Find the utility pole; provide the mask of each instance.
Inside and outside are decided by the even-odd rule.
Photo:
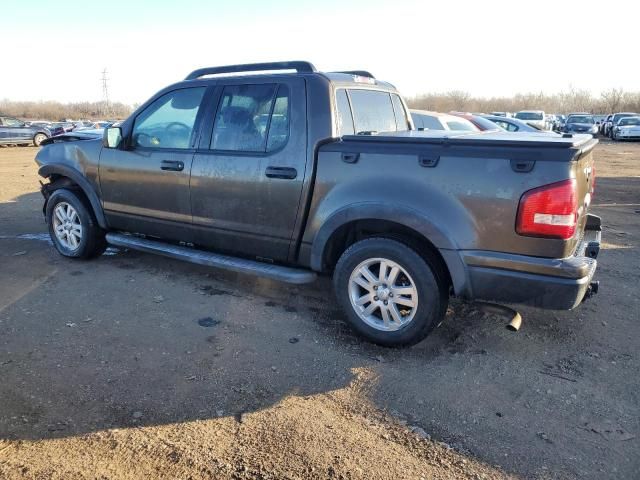
[[[110,114],[110,106],[108,88],[108,84],[107,69],[105,68],[102,72],[102,76],[101,81],[102,79],[103,102],[103,115],[107,118]]]

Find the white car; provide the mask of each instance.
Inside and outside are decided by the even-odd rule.
[[[621,118],[613,128],[612,135],[612,140],[632,140],[630,139],[640,140],[640,116],[636,116],[632,117],[627,117]]]
[[[542,130],[549,130],[548,122],[546,120],[545,112],[540,110],[524,110],[516,113],[515,118],[516,118]]]
[[[473,123],[466,119],[453,115],[435,112],[420,110],[411,110],[411,115],[416,129],[421,130],[441,130],[464,131],[480,131]]]

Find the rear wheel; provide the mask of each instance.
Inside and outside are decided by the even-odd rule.
[[[356,331],[372,342],[386,346],[412,345],[424,339],[444,318],[448,301],[445,276],[436,262],[428,256],[424,258],[403,243],[385,238],[372,238],[360,241],[348,248],[339,259],[334,272],[334,286],[339,303],[346,313],[350,324]]]
[[[83,198],[71,190],[60,189],[54,191],[48,200],[46,208],[46,216],[50,235],[54,245],[61,255],[72,258],[91,258],[102,254],[106,248],[106,242],[104,232],[97,223],[93,214]]]
[[[44,133],[38,133],[34,136],[33,141],[34,146],[39,147],[42,142],[48,138]]]

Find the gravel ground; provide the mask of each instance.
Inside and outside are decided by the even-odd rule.
[[[602,143],[597,148],[597,186],[593,211],[604,218],[604,246],[599,259],[600,294],[571,313],[520,308],[524,325],[518,334],[505,330],[505,320],[467,303],[452,301],[446,320],[427,340],[409,349],[386,349],[367,344],[352,334],[334,303],[328,279],[300,288],[114,248],[93,262],[62,259],[46,240],[33,148],[0,148],[0,479],[264,478],[587,479],[640,479],[640,336],[638,286],[640,274],[640,145]]]

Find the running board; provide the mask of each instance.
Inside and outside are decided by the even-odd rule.
[[[155,254],[196,264],[228,270],[271,279],[293,284],[303,284],[313,282],[316,278],[316,274],[312,271],[276,265],[240,258],[228,256],[192,248],[170,244],[154,240],[128,235],[113,233],[106,233],[106,241],[112,245]]]

